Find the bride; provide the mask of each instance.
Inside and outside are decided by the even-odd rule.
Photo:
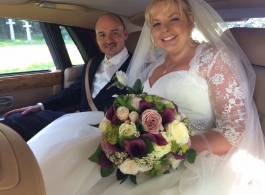
[[[179,106],[179,110],[187,116],[196,133],[191,139],[191,148],[196,149],[197,155],[194,165],[185,162],[169,174],[160,177],[148,179],[139,178],[137,186],[127,181],[120,185],[114,174],[106,178],[100,178],[100,166],[89,161],[88,157],[94,152],[101,139],[101,132],[96,128],[89,125],[98,124],[104,117],[103,112],[86,112],[66,115],[58,119],[45,128],[28,142],[38,161],[43,174],[47,195],[64,195],[135,194],[182,194],[186,195],[217,194],[223,195],[230,194],[264,194],[265,190],[262,186],[265,179],[265,158],[264,141],[255,106],[252,99],[255,77],[249,62],[229,32],[223,34],[216,22],[223,22],[216,12],[205,2],[193,0],[153,0],[148,7],[145,14],[146,20],[137,48],[128,71],[129,84],[133,83],[138,76],[144,81],[144,91],[151,94],[155,94],[173,101]],[[192,40],[191,33],[195,26],[202,32],[207,40],[207,43],[198,43]]]

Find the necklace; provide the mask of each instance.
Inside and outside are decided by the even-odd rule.
[[[168,69],[172,67],[179,62],[188,56],[188,55],[191,51],[191,49],[184,55],[186,56],[184,56],[179,60],[173,63],[172,65],[168,66],[170,61],[170,56],[167,63],[167,67],[165,71],[164,70],[164,75],[166,73]]]

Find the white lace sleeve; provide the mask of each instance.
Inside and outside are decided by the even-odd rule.
[[[243,132],[245,128],[245,116],[246,118],[244,99],[241,88],[235,78],[229,67],[235,65],[235,63],[229,55],[229,53],[221,50],[215,54],[210,64],[208,64],[207,73],[207,78],[210,96],[216,117],[216,126],[213,130],[218,132],[222,134],[232,145],[238,145],[241,139]]]

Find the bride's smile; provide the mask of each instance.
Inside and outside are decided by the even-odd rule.
[[[164,2],[158,2],[154,9],[154,12],[152,16],[151,27],[152,36],[156,45],[168,53],[174,55],[178,55],[184,52],[185,53],[189,46],[187,41],[190,39],[191,31],[193,27],[193,23],[190,21],[193,21],[193,16],[187,16],[184,12],[180,12],[178,6],[176,5],[170,9],[164,6]],[[164,9],[161,13],[161,6]]]

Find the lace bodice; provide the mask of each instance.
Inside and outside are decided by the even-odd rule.
[[[190,124],[194,129],[196,133],[201,133],[210,130],[216,131],[222,134],[231,144],[236,145],[240,142],[242,134],[245,128],[245,106],[241,88],[230,70],[229,66],[233,66],[234,62],[227,51],[221,50],[217,52],[216,48],[209,44],[203,43],[197,47],[195,55],[190,62],[190,69],[187,71],[183,70],[169,73],[160,78],[151,87],[148,79],[144,84],[144,91],[149,93],[158,95],[174,101],[179,106],[179,111],[185,114],[190,119]],[[150,77],[154,69],[165,61],[165,56],[161,56],[153,66],[152,70],[149,74]]]

